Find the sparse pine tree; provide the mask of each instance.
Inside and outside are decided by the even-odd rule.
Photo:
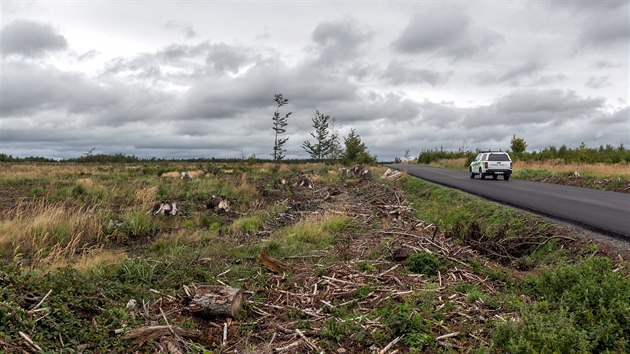
[[[330,157],[332,150],[332,143],[330,135],[329,124],[330,116],[322,114],[318,111],[316,111],[315,115],[312,119],[314,131],[309,134],[315,139],[315,143],[311,143],[310,141],[305,141],[302,146],[305,151],[310,155],[311,159],[322,160]]]
[[[517,138],[514,133],[512,140],[511,138],[511,149],[513,153],[519,154],[525,152],[527,145],[524,139],[522,138]]]
[[[281,138],[280,135],[285,133],[286,131],[285,127],[288,125],[288,118],[293,112],[289,112],[283,116],[280,115],[280,108],[285,105],[288,104],[289,100],[283,97],[284,96],[280,93],[274,95],[274,102],[276,102],[277,106],[272,119],[273,120],[273,124],[272,128],[275,132],[275,139],[272,156],[275,161],[279,161],[285,158],[284,153],[287,151],[282,148],[287,141],[289,137]]]

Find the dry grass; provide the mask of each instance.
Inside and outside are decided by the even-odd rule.
[[[101,217],[95,213],[95,207],[71,208],[59,203],[55,204],[48,204],[45,200],[39,203],[28,207],[19,206],[9,213],[11,217],[0,221],[0,254],[7,256],[14,256],[19,254],[23,257],[33,257],[36,261],[56,262],[65,257],[69,257],[78,253],[80,248],[91,243],[98,243],[103,236],[101,227],[102,223]]]
[[[65,163],[62,165],[54,163],[38,163],[34,164],[10,163],[5,163],[0,170],[0,177],[15,178],[38,178],[62,176],[73,175],[90,175],[101,174],[101,173],[96,165],[78,165]]]
[[[67,267],[71,267],[81,272],[86,273],[94,270],[102,266],[123,262],[128,257],[124,251],[116,250],[105,250],[101,247],[95,247],[84,251],[81,254],[72,258],[64,257],[60,257],[53,259],[40,260],[38,263],[41,265],[42,263],[46,265],[47,270]]]
[[[82,272],[86,272],[91,271],[100,266],[118,263],[122,261],[127,258],[126,252],[112,250],[99,250],[95,252],[87,252],[82,254],[78,260],[73,266],[76,269]]]
[[[180,172],[176,171],[173,171],[171,172],[162,173],[160,176],[160,177],[165,178],[180,178],[181,174]]]
[[[95,185],[94,181],[90,178],[80,178],[82,179],[78,179],[75,183],[79,186],[87,189],[88,188],[89,188]]]
[[[532,169],[549,171],[554,173],[569,174],[577,171],[582,175],[586,174],[597,175],[597,176],[622,177],[630,178],[630,164],[605,164],[601,163],[593,164],[579,164],[573,163],[567,164],[557,160],[550,160],[545,162],[535,161],[528,162],[522,161],[516,161],[513,166],[514,170],[523,169]]]
[[[158,190],[158,187],[153,186],[155,187],[151,187],[143,188],[141,189],[136,191],[136,201],[138,201],[143,207],[147,207],[151,205],[155,202]]]
[[[433,166],[454,169],[458,169],[462,170],[467,168],[466,164],[467,158],[463,157],[465,158],[449,159],[440,159],[434,162],[430,163],[430,166]]]
[[[260,194],[259,193],[255,185],[255,184],[249,182],[249,181],[248,177],[246,173],[241,174],[241,179],[238,187],[237,190],[241,193],[248,196],[252,197],[256,197]]]

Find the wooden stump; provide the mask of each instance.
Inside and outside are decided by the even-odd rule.
[[[227,286],[208,286],[200,286],[196,289],[191,302],[188,307],[190,312],[200,317],[206,318],[221,317],[230,317],[234,318],[242,308],[243,302],[243,293],[241,289]]]

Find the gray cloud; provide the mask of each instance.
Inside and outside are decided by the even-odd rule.
[[[502,40],[501,36],[494,32],[474,27],[469,15],[453,9],[439,8],[432,11],[419,12],[412,16],[408,25],[393,43],[393,47],[399,52],[409,54],[428,53],[448,57],[454,60],[472,57],[482,50],[488,50]]]
[[[51,110],[62,109],[72,113],[87,113],[101,110],[117,101],[118,95],[87,80],[82,74],[60,71],[53,68],[23,63],[4,63],[4,73],[1,84],[2,93],[0,100],[2,108],[0,116],[28,115],[41,110]]]
[[[569,78],[567,75],[563,74],[554,74],[550,75],[544,75],[532,81],[529,85],[532,86],[545,86],[554,84],[562,82],[568,80]]]
[[[524,78],[531,77],[541,71],[546,66],[539,60],[529,60],[523,64],[513,67],[501,74],[487,73],[482,74],[479,83],[484,85],[489,84],[509,83],[514,86],[519,84],[520,80]]]
[[[592,47],[605,47],[618,44],[628,46],[628,41],[630,41],[630,12],[626,3],[624,8],[609,12],[596,13],[585,18],[581,33],[578,42],[581,46]]]
[[[600,76],[596,77],[594,76],[589,77],[589,78],[585,84],[586,86],[591,88],[596,89],[603,87],[609,84],[608,81],[608,76]]]
[[[434,87],[441,84],[445,83],[452,74],[452,71],[444,73],[426,69],[417,69],[411,68],[398,61],[391,61],[385,71],[383,72],[382,77],[393,84],[398,85],[408,83],[426,83]]]
[[[183,34],[185,38],[190,39],[197,36],[197,33],[192,26],[188,25],[185,25],[173,20],[167,22],[165,26],[166,28],[179,31]]]
[[[214,71],[219,73],[228,72],[237,73],[242,65],[251,60],[245,49],[232,46],[222,43],[211,45],[208,49],[208,53],[206,57],[206,64],[211,67]]]
[[[68,45],[67,41],[64,36],[57,33],[51,25],[34,21],[24,20],[18,20],[4,26],[0,33],[0,46],[3,56],[14,54],[32,57],[40,56],[48,52],[60,51],[66,49]]]
[[[318,24],[312,33],[311,38],[317,47],[320,56],[314,62],[319,65],[332,66],[350,59],[355,59],[364,43],[370,39],[373,35],[367,30],[362,28],[353,21],[349,19],[334,21],[326,21]]]
[[[613,63],[609,61],[603,60],[599,60],[601,61],[597,61],[593,66],[598,69],[604,69],[617,68],[621,66],[623,64],[619,63]]]
[[[539,124],[558,124],[567,120],[577,120],[597,114],[603,107],[606,101],[602,98],[580,97],[573,91],[567,91],[555,89],[535,90],[517,90],[499,99],[494,103],[488,106],[478,108],[470,112],[463,122],[466,127],[473,127],[503,125],[509,125],[513,126]]]

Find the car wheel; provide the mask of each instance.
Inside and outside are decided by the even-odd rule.
[[[510,179],[510,175],[509,174],[505,174],[504,176],[504,180],[507,181]]]
[[[472,172],[472,168],[469,168],[470,174],[470,178],[473,179],[474,179],[475,175],[475,174],[476,173]]]
[[[493,174],[492,176],[493,180],[497,180],[498,176],[499,175]]]
[[[483,173],[481,167],[479,170],[480,177],[482,180],[485,179],[485,174]]]

